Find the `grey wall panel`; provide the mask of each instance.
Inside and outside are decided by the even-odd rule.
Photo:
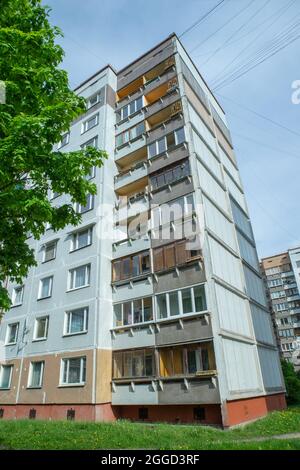
[[[205,274],[205,270],[200,268],[198,264],[195,264],[179,270],[179,276],[177,275],[175,270],[162,274],[158,274],[158,282],[153,284],[154,293],[158,293],[181,288],[187,286],[189,286],[205,282],[206,279]]]
[[[183,325],[181,326],[179,322],[165,323],[159,323],[159,330],[156,334],[156,345],[164,345],[176,343],[181,343],[194,341],[200,339],[206,339],[212,337],[212,328],[203,317],[188,320],[183,318]]]

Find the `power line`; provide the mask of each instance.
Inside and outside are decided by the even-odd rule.
[[[282,9],[278,10],[273,21],[262,31],[258,33],[250,43],[248,43],[246,47],[245,47],[234,57],[232,61],[227,64],[212,81],[213,85],[217,84],[218,80],[220,80],[221,75],[222,73],[222,80],[224,80],[224,73],[227,68],[231,65],[247,50],[249,50],[249,48],[252,44],[256,42],[258,38],[262,36],[269,28],[275,24],[278,20],[296,1],[297,0],[292,0],[289,4]],[[270,15],[272,16],[268,19],[270,20],[275,15]],[[274,38],[272,38],[272,42],[274,43]]]
[[[233,135],[237,135],[236,136],[254,143],[259,145],[270,149],[278,153],[278,152],[282,155],[292,156],[293,157],[299,159],[300,155],[300,154],[297,155],[291,152],[285,150],[279,149],[281,148],[271,146],[265,143],[241,134],[234,132]]]
[[[248,68],[227,82],[219,84],[212,90],[215,91],[234,82],[235,81],[251,71],[252,70],[265,62],[293,43],[300,38],[300,33],[299,35],[292,39],[281,47],[273,52],[273,53],[268,55],[261,60],[259,62]]]
[[[289,5],[285,5],[281,7],[273,14],[271,16],[260,23],[259,23],[253,28],[245,34],[241,36],[230,42],[223,47],[224,48],[230,47],[233,44],[240,41],[259,28],[263,25],[267,23],[271,20],[276,16],[276,18],[278,14],[278,17],[282,16],[281,13],[283,11],[287,11],[288,8],[298,0],[292,0],[290,4]],[[198,57],[211,54],[215,52],[216,50],[215,48],[214,50],[208,51],[204,53],[198,54],[195,56]],[[268,25],[267,30],[269,27]],[[264,33],[266,30],[265,28]]]
[[[252,5],[255,0],[251,0],[247,5],[242,8],[239,12],[234,15],[228,20],[219,28],[207,37],[202,41],[200,42],[194,47],[190,50],[190,54],[194,52],[198,47],[203,45],[206,42],[212,37],[220,31],[226,26],[239,16],[242,13],[251,5]]]
[[[238,29],[233,32],[229,37],[209,58],[202,64],[200,65],[202,66],[206,65],[218,52],[222,50],[227,43],[238,33],[256,16],[260,13],[260,11],[272,0],[266,0],[266,2],[262,5],[264,6],[259,7],[252,16],[243,23]]]
[[[233,100],[232,99],[218,93],[216,93],[218,96],[222,98],[231,102],[237,106],[248,111],[257,116],[269,122],[278,127],[299,137],[300,137],[300,133],[297,132],[287,127],[260,113],[252,109]]]
[[[222,0],[210,10],[207,13],[201,17],[194,23],[179,35],[179,39],[180,38],[189,32],[201,23],[209,16],[221,6],[225,1],[226,0]]]

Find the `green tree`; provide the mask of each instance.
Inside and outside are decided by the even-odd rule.
[[[294,365],[290,362],[286,360],[282,360],[281,362],[287,393],[287,402],[290,404],[300,404],[300,381],[299,374],[295,372]]]
[[[44,231],[47,221],[55,231],[69,224],[78,224],[81,218],[73,209],[73,202],[85,203],[87,195],[96,193],[96,186],[85,178],[92,166],[101,166],[107,156],[105,152],[93,148],[65,153],[53,150],[53,146],[69,128],[73,120],[85,112],[85,101],[74,93],[69,86],[67,73],[60,68],[64,53],[61,47],[55,43],[62,34],[60,30],[49,23],[49,8],[41,5],[41,0],[1,0],[0,15],[0,80],[6,84],[6,104],[0,104],[0,310],[7,310],[11,304],[5,285],[8,278],[19,284],[30,268],[35,264],[34,253],[26,244],[29,231],[37,240]],[[49,189],[59,193],[66,193],[70,195],[70,203],[55,208],[48,200]]]

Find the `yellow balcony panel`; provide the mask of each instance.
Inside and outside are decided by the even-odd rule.
[[[125,196],[129,197],[136,193],[143,192],[145,189],[148,183],[148,178],[149,177],[145,176],[143,178],[139,179],[128,184],[118,188],[115,190],[117,194],[121,196]]]
[[[116,161],[119,170],[121,171],[125,170],[129,168],[139,161],[148,159],[147,158],[147,148],[148,147],[144,146],[132,152],[125,155],[121,158]]]
[[[130,83],[126,86],[118,91],[116,95],[117,101],[119,101],[125,98],[125,97],[134,93],[140,88],[144,85],[145,79],[143,76],[141,76],[137,78],[137,79]]]

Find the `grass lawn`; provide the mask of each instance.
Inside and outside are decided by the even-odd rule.
[[[51,450],[70,449],[137,449],[192,449],[196,450],[215,449],[295,449],[300,450],[300,438],[294,439],[272,439],[270,436],[293,433],[300,433],[300,407],[292,407],[285,411],[271,413],[265,418],[244,427],[227,431],[201,426],[187,426],[163,424],[143,424],[121,421],[114,423],[86,423],[61,421],[57,422],[33,421],[0,421],[0,449],[47,449]],[[256,438],[265,438],[265,441],[249,441]]]

